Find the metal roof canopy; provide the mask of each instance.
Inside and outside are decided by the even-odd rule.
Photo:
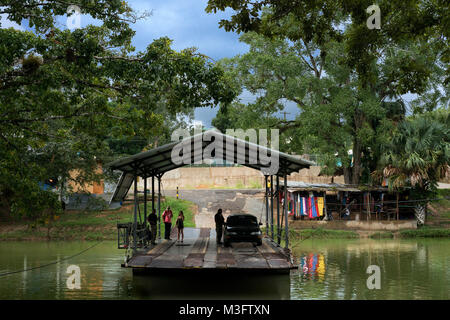
[[[263,170],[269,167],[265,164],[259,163],[259,156],[257,164],[249,161],[250,152],[263,152],[270,158],[278,154],[279,164],[279,169],[276,175],[282,176],[286,174],[288,175],[301,169],[309,167],[314,164],[313,162],[295,157],[291,155],[259,145],[231,136],[223,134],[217,131],[210,130],[200,134],[194,135],[179,141],[173,142],[151,150],[117,160],[107,165],[113,170],[119,170],[125,173],[135,173],[142,178],[161,175],[166,172],[190,164],[184,163],[177,164],[172,161],[172,151],[177,145],[181,146],[190,144],[190,155],[182,155],[185,159],[190,160],[191,165],[195,162],[194,155],[199,153],[201,147],[202,152],[199,154],[203,155],[206,147],[214,142],[211,137],[223,139],[222,157],[216,155],[210,159],[222,159],[236,163],[259,170]],[[227,159],[227,147],[233,146],[233,159]],[[241,161],[245,159],[245,162]]]
[[[387,192],[389,191],[387,187],[378,186],[360,185],[355,185],[332,183],[307,183],[299,181],[287,181],[287,187],[288,191],[292,192],[299,191],[337,191],[358,192],[358,193],[370,191],[371,192],[377,191],[382,192]]]
[[[190,155],[180,155],[185,161],[189,159],[191,164],[195,163],[195,156],[201,154],[203,159],[205,148],[214,143],[218,139],[222,139],[222,150],[215,150],[214,156],[208,159],[222,159],[243,165],[254,169],[263,171],[263,174],[269,175],[273,173],[264,173],[264,170],[269,168],[269,165],[260,163],[260,153],[273,160],[272,156],[278,156],[279,167],[277,173],[272,175],[285,176],[304,168],[308,168],[316,163],[272,149],[212,130],[209,130],[202,133],[188,137],[180,141],[173,142],[154,149],[117,160],[108,164],[107,167],[113,170],[118,170],[123,172],[111,201],[120,201],[125,197],[133,181],[135,175],[145,178],[153,176],[161,176],[166,172],[188,165],[190,163],[174,163],[172,159],[172,152],[175,147],[180,148],[190,146]],[[249,157],[256,152],[258,156],[256,161],[250,161]],[[233,150],[233,154],[227,153],[227,150]],[[251,160],[256,160],[253,156]]]

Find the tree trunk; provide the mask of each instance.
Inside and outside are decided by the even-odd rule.
[[[361,170],[361,147],[359,142],[356,137],[354,142],[353,149],[353,159],[352,176],[351,183],[357,186],[360,182]]]
[[[362,111],[356,108],[354,118],[354,131],[353,150],[352,148],[353,154],[352,153],[353,160],[352,173],[352,177],[351,184],[358,185],[360,181],[361,171],[361,161],[362,159],[361,144],[358,138],[358,132],[363,126],[365,119],[365,117]]]
[[[350,184],[352,180],[352,174],[350,166],[349,168],[345,167],[343,168],[344,174],[344,183],[346,184]]]

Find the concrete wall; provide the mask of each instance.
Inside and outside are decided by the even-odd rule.
[[[417,229],[417,223],[415,220],[395,221],[357,221],[353,220],[347,221],[305,221],[298,220],[294,221],[290,221],[290,227],[297,229],[307,229],[322,228],[326,229],[349,230],[356,230],[379,231],[396,231],[406,229]]]
[[[213,190],[181,190],[179,193],[179,198],[190,201],[196,204],[198,213],[195,217],[196,227],[208,227],[213,228],[215,227],[214,216],[219,208],[223,209],[223,214],[225,218],[234,213],[246,213],[255,215],[261,222],[265,223],[265,216],[264,193],[259,190],[248,189],[240,190],[224,190],[217,189]],[[164,193],[168,196],[176,196],[176,191],[170,190]]]
[[[245,167],[183,167],[168,172],[163,175],[162,182],[164,190],[176,190],[177,185],[181,189],[198,189],[223,188],[251,188],[256,189],[264,187],[264,177],[260,171]],[[309,183],[331,183],[331,177],[327,176],[319,176],[320,167],[314,166],[309,169],[301,169],[298,173],[294,173],[287,177],[289,181],[301,181]],[[333,182],[340,183],[344,183],[343,177],[335,177]],[[143,179],[139,179],[139,189],[143,190]],[[147,182],[151,188],[151,179]]]

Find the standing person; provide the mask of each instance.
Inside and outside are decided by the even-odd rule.
[[[150,225],[151,235],[151,244],[155,245],[156,243],[155,241],[157,233],[157,218],[156,211],[154,208],[152,212],[147,218]]]
[[[223,227],[225,220],[222,214],[222,209],[218,209],[218,211],[215,216],[216,232],[216,238],[217,244],[222,244],[222,240],[221,242],[223,231]]]
[[[164,214],[162,215],[165,226],[165,239],[170,240],[171,225],[171,221],[173,216],[173,214],[170,208],[170,206],[168,206],[166,210],[162,213]]]
[[[180,210],[178,217],[176,221],[176,226],[178,230],[177,237],[177,241],[180,241],[180,234],[181,236],[181,243],[183,243],[184,235],[184,216],[183,211]]]

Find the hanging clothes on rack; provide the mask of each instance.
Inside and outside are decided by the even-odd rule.
[[[291,216],[295,215],[294,208],[294,194],[290,192],[288,192],[288,214]]]
[[[312,208],[314,207],[313,202],[313,197],[312,193],[310,193],[307,200],[308,204],[308,216],[311,220],[313,217],[313,210]]]
[[[320,216],[318,208],[318,199],[315,195],[314,199],[314,203],[316,212],[316,217],[319,217]]]
[[[312,220],[312,218],[316,218],[318,216],[317,214],[317,210],[316,201],[313,193],[311,192],[310,191],[309,198],[310,214],[309,216]]]
[[[318,208],[319,216],[323,216],[324,214],[324,199],[323,197],[319,197],[317,198]]]

